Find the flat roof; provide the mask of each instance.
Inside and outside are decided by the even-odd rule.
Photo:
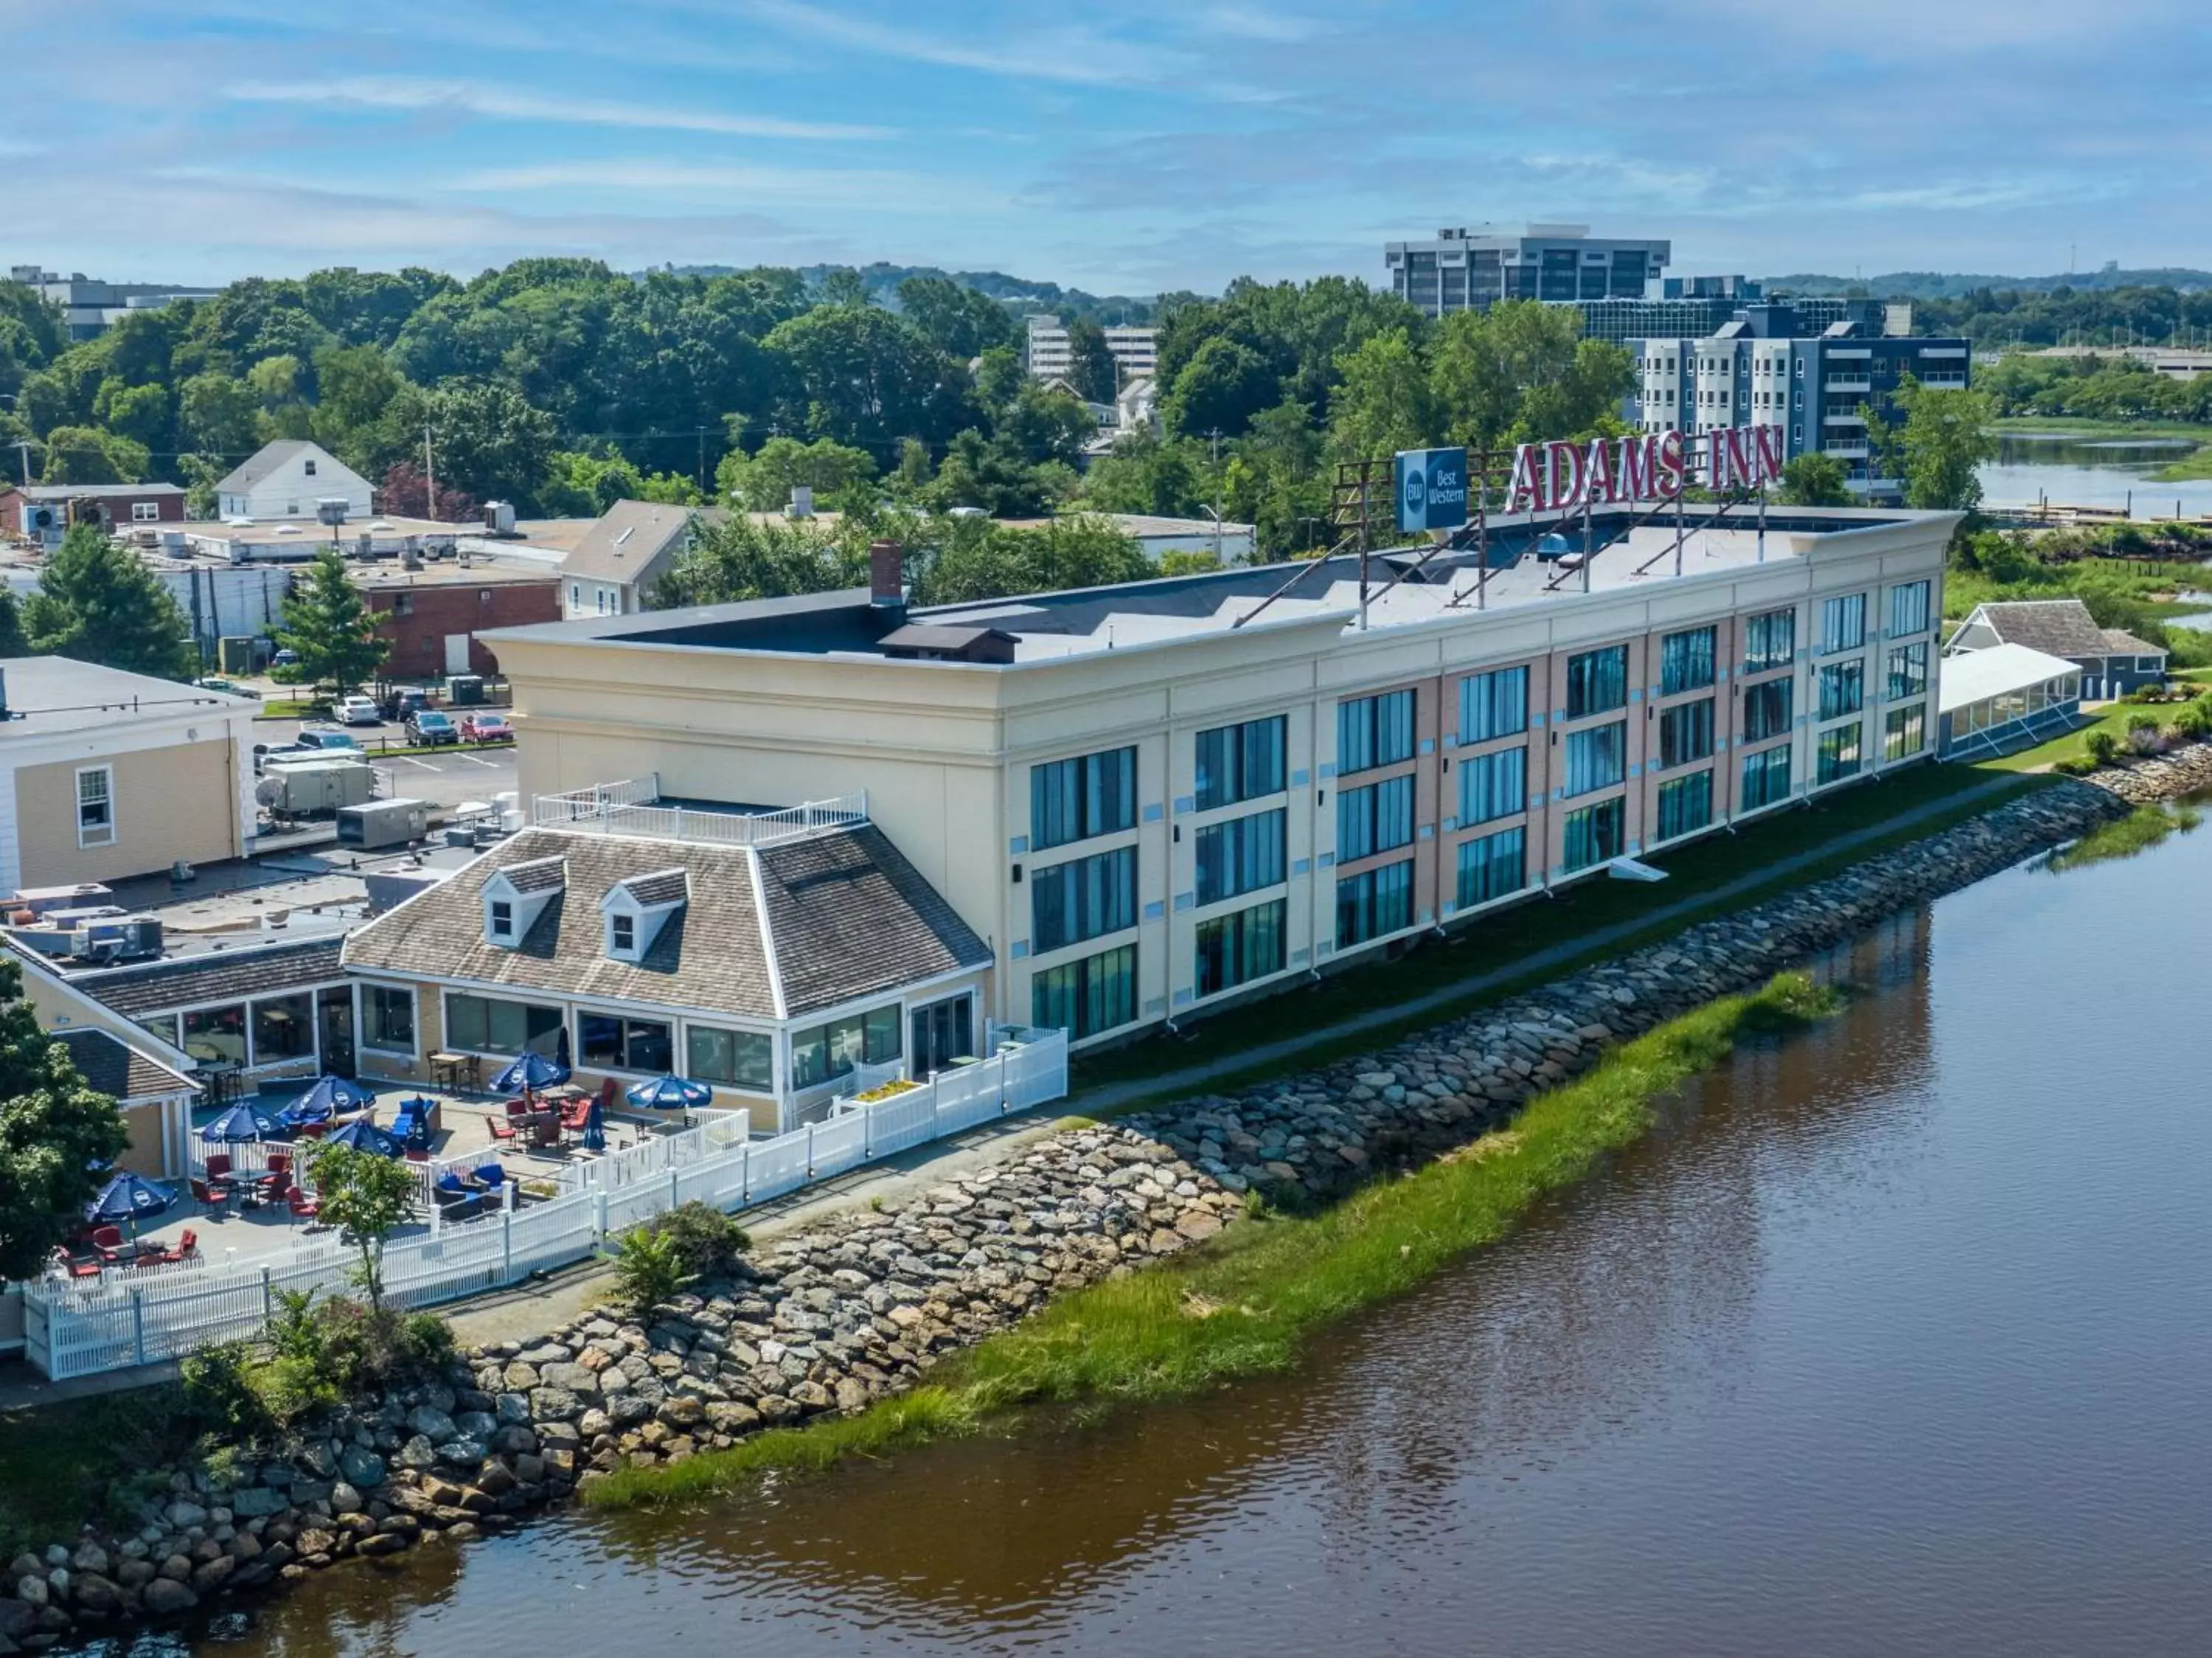
[[[197,708],[216,715],[258,707],[252,698],[188,686],[169,680],[52,655],[9,659],[0,664],[4,675],[8,717],[0,726],[0,739],[27,739],[108,728],[131,722],[171,717]]]
[[[904,625],[998,629],[1016,637],[1015,667],[1146,644],[1224,634],[1243,625],[1261,628],[1333,620],[1354,627],[1360,611],[1359,559],[1350,554],[1299,564],[1234,569],[1082,589],[904,610],[871,604],[866,589],[523,626],[487,633],[486,639],[703,648],[781,655],[882,656],[884,638]],[[1769,509],[1763,534],[1751,509],[1702,504],[1688,511],[1678,562],[1674,524],[1618,507],[1593,514],[1594,552],[1584,576],[1580,516],[1526,515],[1492,521],[1483,554],[1471,548],[1439,552],[1399,580],[1418,546],[1370,555],[1366,622],[1371,630],[1576,603],[1601,594],[1662,588],[1677,576],[1703,576],[1797,560],[1852,534],[1924,520],[1947,526],[1956,515],[1867,509]]]
[[[130,497],[180,496],[186,493],[181,485],[163,482],[139,484],[36,485],[0,485],[0,494],[14,493],[33,501],[65,501],[73,499],[113,497]]]
[[[2082,671],[2077,663],[2021,644],[2006,643],[1945,656],[1941,666],[1939,710],[1947,713],[1997,696],[2021,691]]]

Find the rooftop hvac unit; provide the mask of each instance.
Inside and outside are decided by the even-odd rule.
[[[511,535],[515,533],[516,514],[514,505],[509,502],[494,501],[486,503],[483,509],[483,519],[485,530],[498,535]]]
[[[405,844],[425,838],[428,832],[428,808],[425,802],[409,797],[347,806],[337,813],[337,838],[338,845],[368,850]]]
[[[812,488],[807,485],[793,485],[791,491],[787,516],[796,519],[812,516],[815,511]]]
[[[319,498],[316,504],[316,514],[318,521],[324,525],[334,527],[344,524],[349,515],[349,504],[345,497]]]

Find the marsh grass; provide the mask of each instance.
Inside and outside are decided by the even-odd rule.
[[[2160,844],[2177,832],[2193,830],[2201,825],[2204,813],[2197,807],[2178,803],[2155,803],[2141,806],[2125,817],[2099,826],[2071,845],[2052,855],[2048,863],[2049,869],[2059,872],[2100,863],[2135,856]]]
[[[771,1471],[821,1469],[849,1454],[878,1454],[927,1439],[1010,1426],[1035,1408],[1139,1403],[1184,1396],[1292,1365],[1307,1338],[1352,1312],[1405,1293],[1470,1249],[1505,1237],[1540,1197],[1584,1179],[1604,1158],[1638,1140],[1652,1124],[1654,1102],[1723,1059],[1739,1045],[1798,1032],[1833,1011],[1837,996],[1799,973],[1783,973],[1757,992],[1714,1002],[1612,1051],[1586,1076],[1532,1100],[1510,1126],[1409,1175],[1380,1180],[1310,1217],[1266,1210],[1178,1259],[1068,1295],[1026,1321],[945,1361],[931,1382],[853,1417],[760,1433],[730,1448],[659,1467],[626,1469],[586,1483],[586,1501],[610,1508],[724,1492]]]

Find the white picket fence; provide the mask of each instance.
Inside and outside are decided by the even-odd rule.
[[[938,1138],[1065,1097],[1067,1088],[1067,1039],[1060,1032],[1030,1032],[988,1060],[939,1075],[904,1092],[769,1139],[751,1140],[743,1112],[715,1114],[694,1128],[559,1170],[554,1198],[393,1241],[383,1263],[388,1297],[406,1307],[428,1306],[486,1291],[586,1256],[652,1216],[694,1200],[734,1212]],[[279,1290],[345,1290],[356,1254],[325,1236],[237,1266],[150,1268],[78,1283],[50,1278],[22,1287],[26,1357],[56,1381],[173,1359],[211,1342],[255,1337],[265,1327]]]

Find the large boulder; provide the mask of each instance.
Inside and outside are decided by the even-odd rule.
[[[178,1616],[198,1606],[199,1596],[184,1584],[166,1577],[157,1577],[140,1590],[141,1604],[149,1615],[158,1618]]]
[[[357,1446],[348,1446],[342,1453],[338,1460],[339,1471],[346,1483],[360,1490],[372,1490],[386,1482],[386,1470],[384,1460],[370,1450]]]

